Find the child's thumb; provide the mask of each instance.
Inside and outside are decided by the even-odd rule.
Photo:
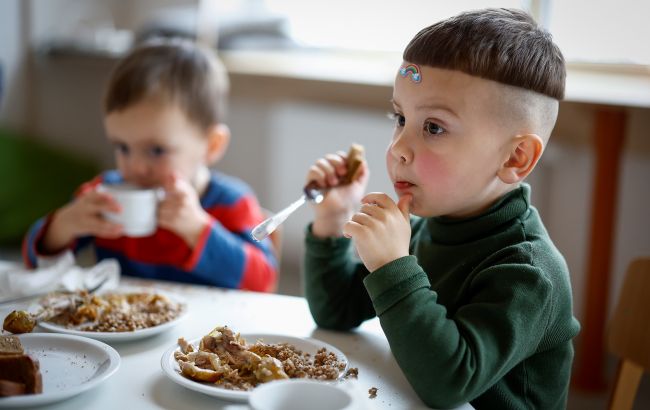
[[[405,218],[407,221],[410,217],[410,205],[412,200],[412,196],[410,195],[405,195],[401,197],[400,197],[397,205],[400,210]]]

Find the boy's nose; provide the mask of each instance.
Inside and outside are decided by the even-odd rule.
[[[402,164],[406,164],[410,162],[413,156],[412,151],[405,140],[404,135],[400,135],[394,139],[390,147],[391,154],[395,160]]]
[[[149,173],[149,167],[146,160],[133,156],[127,163],[126,172],[126,178],[135,182],[146,180]]]

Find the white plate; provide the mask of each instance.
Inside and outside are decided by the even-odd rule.
[[[180,347],[176,344],[166,350],[161,359],[161,365],[164,373],[174,382],[189,389],[227,400],[244,402],[248,400],[250,395],[250,391],[238,391],[225,389],[214,384],[197,382],[185,377],[181,374],[179,365],[174,358],[174,352],[179,351]],[[240,334],[249,343],[253,343],[259,340],[269,344],[284,343],[289,343],[305,353],[309,353],[313,357],[319,349],[324,347],[327,351],[334,353],[337,357],[339,361],[345,362],[346,368],[341,372],[340,377],[344,375],[349,365],[347,358],[340,350],[327,343],[311,338],[299,338],[290,336],[273,334]],[[201,338],[190,341],[197,348]]]
[[[86,331],[77,329],[69,328],[49,322],[39,322],[38,326],[49,331],[54,332],[87,337],[106,342],[117,342],[137,340],[143,338],[155,335],[173,327],[187,315],[187,305],[181,301],[174,295],[164,292],[147,288],[118,288],[120,289],[107,291],[112,293],[119,292],[127,293],[128,292],[140,292],[155,293],[166,296],[170,301],[183,304],[184,308],[175,319],[156,326],[132,331],[114,332],[106,332]]]
[[[120,356],[116,350],[102,342],[78,336],[42,333],[18,335],[26,353],[40,362],[40,370],[43,382],[43,393],[0,398],[0,408],[11,408],[41,405],[58,401],[71,397],[94,387],[108,378],[117,371],[120,364]]]

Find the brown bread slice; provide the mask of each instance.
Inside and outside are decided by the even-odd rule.
[[[15,382],[8,380],[0,380],[0,397],[5,397],[26,394],[26,387],[24,383]]]
[[[42,377],[38,360],[34,359],[24,353],[23,355],[6,355],[0,356],[0,379],[25,385],[25,394],[42,393]]]

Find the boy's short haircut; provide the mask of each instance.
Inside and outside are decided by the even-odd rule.
[[[213,51],[186,40],[176,39],[157,39],[145,43],[131,51],[124,59],[120,61],[110,77],[104,102],[104,110],[106,114],[125,109],[150,96],[161,97],[177,104],[193,123],[205,130],[224,121],[229,85],[227,74],[224,66]]]
[[[420,31],[410,42],[403,53],[403,60],[413,63],[438,68],[461,71],[467,74],[536,92],[558,100],[563,99],[566,73],[563,55],[557,46],[553,43],[551,34],[542,28],[524,11],[513,9],[486,9],[466,12],[432,25]]]

